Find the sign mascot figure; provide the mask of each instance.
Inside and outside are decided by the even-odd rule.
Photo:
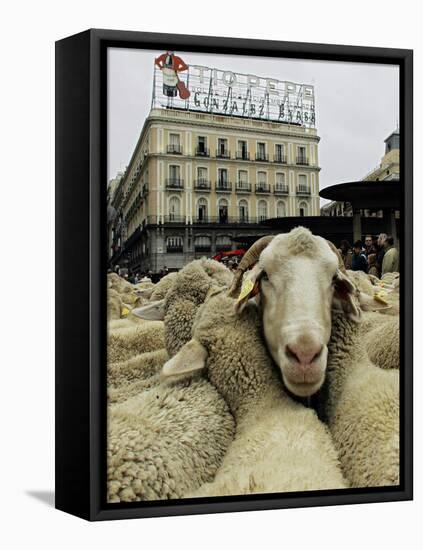
[[[161,69],[163,76],[163,94],[169,98],[176,97],[179,93],[179,97],[184,100],[188,99],[190,96],[190,92],[186,87],[184,82],[179,77],[178,73],[187,70],[188,66],[180,57],[175,55],[171,50],[166,52],[155,59],[155,65]]]

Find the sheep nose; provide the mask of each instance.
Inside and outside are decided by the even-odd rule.
[[[311,342],[305,345],[300,343],[294,343],[286,346],[286,353],[288,357],[303,366],[307,366],[312,364],[321,354],[324,346],[320,343],[315,342]]]

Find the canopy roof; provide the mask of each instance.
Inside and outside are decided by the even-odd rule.
[[[358,181],[339,184],[324,188],[320,192],[320,196],[327,199],[351,203],[353,209],[400,209],[402,190],[402,182],[398,180],[385,181]]]

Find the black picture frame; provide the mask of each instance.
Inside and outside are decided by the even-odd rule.
[[[413,55],[412,50],[271,41],[92,29],[56,42],[56,385],[56,508],[89,520],[99,520],[316,506],[408,500],[412,499],[413,476],[412,325],[412,254],[413,222],[412,218],[413,112]],[[400,167],[404,190],[401,217],[402,244],[400,253],[402,269],[401,299],[401,370],[400,398],[401,402],[400,485],[394,488],[353,489],[206,499],[190,499],[121,504],[106,504],[106,274],[106,160],[107,140],[106,53],[108,47],[142,48],[290,58],[387,64],[397,64],[400,69],[400,122],[401,128]]]

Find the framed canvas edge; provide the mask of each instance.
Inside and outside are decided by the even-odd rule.
[[[87,492],[82,495],[79,509],[74,501],[70,507],[62,494],[56,507],[89,520],[100,520],[257,510],[408,500],[413,499],[412,482],[412,230],[412,125],[413,107],[412,74],[413,54],[411,50],[399,49],[267,41],[262,40],[165,34],[93,29],[56,43],[59,50],[63,42],[88,39],[89,76],[88,119],[89,165],[81,149],[74,160],[79,161],[79,154],[85,165],[85,177],[78,182],[82,196],[85,185],[89,190],[89,231],[77,242],[88,254],[89,266],[80,283],[89,292],[89,332],[86,337],[90,355],[78,365],[78,374],[85,382],[83,415],[88,425],[89,435],[81,440],[77,455],[80,459],[79,465],[85,479],[89,479]],[[105,259],[101,254],[102,234],[105,227],[105,192],[100,183],[106,180],[104,153],[107,148],[106,121],[106,92],[103,80],[107,48],[114,45],[155,49],[168,42],[181,49],[229,53],[238,49],[242,55],[267,55],[270,47],[273,56],[351,61],[394,63],[400,65],[400,114],[402,139],[400,147],[401,171],[406,182],[402,219],[404,233],[401,254],[404,275],[401,288],[402,318],[401,343],[401,366],[407,365],[407,372],[403,367],[401,374],[401,486],[380,491],[376,489],[361,490],[327,491],[322,494],[248,496],[250,498],[204,499],[200,501],[156,502],[136,506],[120,504],[118,508],[105,504],[105,489],[104,470],[106,457],[105,422],[105,377],[103,355],[105,344],[101,321],[105,319],[106,272]],[[56,383],[71,366],[61,355],[62,365],[56,360]],[[56,276],[67,277],[62,266],[56,265]],[[61,298],[56,296],[56,319],[60,314]],[[65,414],[69,417],[73,415],[73,406],[69,405]],[[58,219],[55,224],[63,232],[67,230]],[[61,183],[56,168],[56,192]],[[63,342],[63,335],[56,336],[58,343]],[[74,421],[68,417],[68,425],[75,425]],[[56,134],[56,162],[58,142]],[[63,398],[63,387],[58,395]],[[60,105],[56,105],[56,113],[60,110]]]

